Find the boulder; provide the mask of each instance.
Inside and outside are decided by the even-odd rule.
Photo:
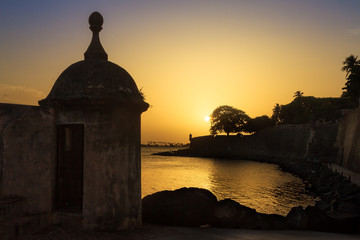
[[[142,205],[143,221],[148,223],[168,225],[187,226],[199,226],[214,223],[214,211],[217,204],[217,200],[216,196],[206,189],[194,188],[182,188],[172,191],[165,191],[154,193],[143,198]]]
[[[253,215],[256,214],[256,210],[247,207],[242,205],[235,201],[230,199],[227,199],[219,201],[215,210],[215,221],[214,225],[218,227],[235,228],[243,228],[246,224],[246,219],[244,218],[249,218]]]
[[[286,219],[290,226],[295,229],[301,230],[305,229],[305,225],[306,225],[304,214],[305,216],[305,212],[303,208],[304,207],[298,206],[300,207],[293,207],[288,214],[287,213]]]
[[[263,214],[256,212],[256,210],[242,205],[230,199],[220,200],[215,211],[215,226],[219,227],[232,228],[257,229],[271,230],[276,229],[289,229],[289,225],[286,221],[285,217],[279,215],[273,214]]]
[[[315,206],[308,206],[305,210],[301,207],[296,207],[292,208],[290,212],[287,214],[286,219],[289,224],[295,229],[302,230],[320,231],[327,232],[334,232],[333,226],[336,225],[336,220],[328,216],[324,211],[319,208]]]
[[[360,193],[359,193],[352,196],[346,197],[348,198],[338,200],[337,205],[336,211],[337,211],[345,215],[355,217],[360,216]]]
[[[305,220],[304,218],[305,224],[305,230],[318,231],[329,232],[333,231],[332,226],[334,223],[334,219],[330,217],[323,211],[317,207],[315,206],[310,206],[306,208],[305,209],[304,214]]]
[[[280,230],[291,229],[291,227],[289,223],[287,222],[285,217],[275,214],[265,214],[257,213],[257,226],[259,229],[266,230]]]

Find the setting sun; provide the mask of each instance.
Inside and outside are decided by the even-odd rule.
[[[240,109],[251,117],[266,115],[270,116],[276,103],[282,105],[291,102],[295,91],[300,90],[307,96],[328,97],[340,97],[345,83],[345,73],[341,69],[343,60],[351,54],[360,55],[360,16],[357,12],[360,1],[352,1],[346,5],[336,1],[288,1],[280,3],[274,0],[262,1],[162,1],[158,0],[144,1],[113,1],[107,5],[100,0],[72,1],[70,5],[59,1],[55,4],[50,1],[39,0],[19,4],[15,1],[6,1],[0,8],[0,29],[5,29],[7,33],[2,35],[0,50],[0,102],[38,105],[38,101],[46,97],[58,77],[70,64],[82,60],[91,36],[87,19],[92,11],[99,10],[104,18],[100,39],[109,60],[123,68],[131,75],[139,89],[143,89],[145,99],[152,107],[141,116],[141,143],[151,141],[187,143],[189,131],[195,136],[209,135],[209,115],[217,106],[228,105]],[[36,33],[29,30],[37,26]],[[254,12],[260,16],[254,19]]]

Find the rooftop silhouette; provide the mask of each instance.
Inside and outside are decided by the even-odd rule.
[[[108,56],[101,44],[100,40],[99,33],[102,29],[103,22],[103,18],[101,14],[99,12],[95,11],[89,16],[89,20],[90,28],[93,34],[91,42],[86,52],[84,53],[85,59],[99,59],[108,60]]]
[[[40,106],[51,105],[81,106],[94,105],[113,105],[113,104],[141,112],[146,111],[149,106],[144,100],[138,89],[136,84],[132,77],[126,70],[114,63],[108,61],[108,56],[100,42],[99,32],[101,31],[104,20],[100,13],[95,11],[90,15],[89,19],[90,29],[93,32],[91,41],[84,55],[84,60],[75,63],[66,68],[58,78],[48,96],[39,102]]]

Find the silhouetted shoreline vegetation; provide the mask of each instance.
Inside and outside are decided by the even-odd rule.
[[[343,115],[343,110],[354,108],[359,106],[360,88],[360,61],[354,55],[350,55],[343,63],[342,70],[346,72],[346,80],[345,87],[342,88],[343,92],[340,97],[324,97],[304,96],[304,92],[299,90],[294,93],[294,100],[287,104],[281,105],[277,102],[273,109],[273,113],[271,117],[264,115],[253,118],[250,117],[243,111],[231,106],[225,105],[220,106],[215,109],[210,116],[210,134],[214,136],[221,133],[225,133],[228,137],[231,133],[237,134],[248,133],[252,134],[269,127],[286,124],[313,124],[317,122],[337,122]]]

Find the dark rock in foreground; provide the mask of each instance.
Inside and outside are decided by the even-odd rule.
[[[183,188],[173,191],[164,191],[155,193],[144,197],[142,201],[143,211],[143,221],[148,223],[168,225],[187,226],[199,226],[211,223],[214,221],[214,213],[217,203],[217,197],[207,190],[196,188]]]
[[[215,225],[219,227],[234,228],[238,228],[243,227],[247,224],[246,223],[245,219],[256,214],[256,210],[247,207],[240,204],[233,200],[229,199],[225,199],[218,202],[217,206],[215,210],[215,220],[216,218],[214,225]]]
[[[267,230],[280,230],[289,229],[331,232],[354,233],[360,233],[360,218],[356,217],[343,219],[336,219],[327,215],[325,211],[315,206],[306,208],[296,207],[291,210],[286,217],[274,214],[265,214],[259,213],[254,209],[249,208],[229,199],[218,201],[215,195],[206,189],[194,188],[182,188],[174,191],[164,191],[155,193],[144,197],[142,201],[143,207],[143,221],[147,223],[176,226],[189,226],[196,227],[204,225],[209,225],[217,227],[228,228],[258,229]]]
[[[155,193],[144,197],[142,201],[143,207],[143,221],[149,223],[166,225],[189,226],[194,226],[210,225],[218,227],[256,229],[289,229],[289,225],[286,221],[285,217],[274,214],[269,215],[257,213],[256,210],[246,207],[230,199],[226,199],[218,202],[216,196],[209,191],[204,189],[194,188],[183,188],[173,191],[164,191]]]
[[[295,207],[291,209],[291,210],[286,217],[287,220],[291,225],[294,229],[305,230],[325,231],[330,231],[332,230],[332,226],[335,222],[335,220],[327,215],[324,211],[320,210],[318,207],[314,207],[308,206],[305,210],[301,207]]]
[[[360,218],[356,217],[341,219],[336,219],[327,215],[326,212],[315,206],[310,206],[304,209],[301,207],[293,207],[286,217],[286,219],[290,225],[293,229],[302,230],[316,231],[329,232],[354,233],[360,233]]]
[[[279,215],[273,214],[263,214],[256,212],[256,210],[242,205],[233,200],[229,199],[225,199],[218,202],[215,212],[215,221],[213,225],[217,227],[232,228],[257,229],[271,230],[276,229],[289,229],[290,225],[286,221],[285,217]]]

